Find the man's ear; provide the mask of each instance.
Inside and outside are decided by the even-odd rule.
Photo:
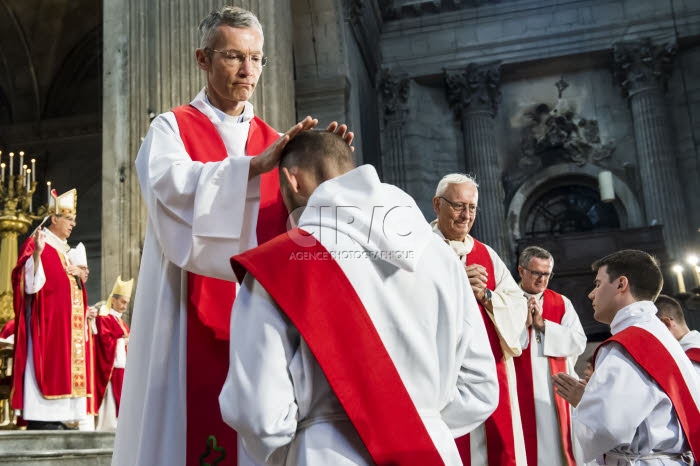
[[[627,278],[628,277],[622,276],[620,278],[619,276],[618,290],[619,288],[620,292],[625,292],[629,290],[629,282]]]
[[[670,329],[671,328],[672,320],[671,318],[667,316],[664,316],[659,319],[665,324],[666,327]]]
[[[434,211],[438,216],[439,212],[439,206],[440,198],[436,196],[436,197],[433,198],[433,205]]]
[[[299,180],[297,176],[297,171],[296,167],[292,167],[291,172],[286,166],[281,169],[286,180],[288,185],[294,194],[298,194],[300,186]]]
[[[204,49],[199,48],[195,50],[195,55],[198,66],[203,70],[208,71],[210,67],[210,62],[208,54],[206,53]]]
[[[524,271],[523,267],[519,266],[516,268],[518,269],[518,273],[521,278],[523,278],[524,272]]]

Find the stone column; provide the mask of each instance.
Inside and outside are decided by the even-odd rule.
[[[504,200],[505,196],[501,180],[501,172],[496,142],[494,120],[500,99],[500,64],[495,63],[480,65],[471,64],[464,70],[446,70],[445,77],[448,101],[457,119],[461,122],[466,172],[474,175],[479,185],[479,210],[471,235],[490,246],[499,254],[506,264],[510,263],[510,250],[507,238],[508,232],[505,220]]]
[[[104,3],[103,154],[102,190],[103,194],[102,227],[102,296],[107,295],[118,274],[124,279],[137,276],[146,226],[146,213],[142,201],[134,163],[139,147],[153,116],[190,101],[205,85],[204,73],[196,66],[194,52],[200,41],[198,26],[202,18],[224,3],[208,0],[111,0]],[[265,52],[270,58],[252,100],[257,114],[278,130],[285,131],[294,123],[294,83],[292,61],[291,13],[289,2],[269,2],[261,0],[227,2],[250,10],[257,14],[263,26],[265,35]]]
[[[686,208],[680,185],[676,159],[674,155],[674,143],[668,126],[669,116],[666,111],[664,94],[673,66],[673,61],[676,51],[676,44],[670,44],[663,47],[654,45],[648,39],[640,41],[618,43],[613,46],[614,57],[615,76],[629,100],[632,113],[640,174],[644,184],[643,195],[647,222],[651,225],[660,224],[664,225],[664,238],[670,259],[681,259],[688,237],[687,225],[684,221]]]
[[[396,77],[390,70],[384,69],[381,74],[379,85],[382,101],[384,129],[382,133],[382,167],[385,181],[406,190],[407,182],[404,154],[404,138],[403,129],[408,111],[406,104],[410,86],[409,80],[403,77]]]

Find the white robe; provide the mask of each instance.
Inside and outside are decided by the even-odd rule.
[[[324,183],[313,193],[299,224],[321,242],[336,260],[361,299],[446,465],[461,465],[453,437],[466,434],[490,415],[497,404],[497,381],[494,361],[480,314],[462,267],[445,244],[436,239],[411,197],[391,185],[380,184],[374,168],[366,165]],[[231,330],[230,369],[220,400],[224,420],[235,428],[256,460],[278,465],[311,466],[370,465],[372,461],[307,345],[260,284],[248,274],[233,308]],[[381,234],[385,227],[411,233],[404,242],[393,233]],[[412,206],[405,210],[393,219],[390,206]],[[336,221],[335,206],[353,206]],[[381,259],[369,257],[376,252]]]
[[[566,372],[570,375],[578,378],[574,368],[576,361],[585,349],[587,339],[579,318],[570,300],[562,295],[565,307],[565,311],[560,324],[544,319],[545,331],[539,335],[541,340],[537,342],[537,331],[531,326],[529,333],[530,352],[535,403],[535,413],[537,428],[537,452],[538,466],[558,466],[566,464],[564,461],[561,436],[555,403],[549,363],[549,357],[566,357]],[[575,458],[580,462],[580,452],[577,444],[574,440],[573,444]],[[539,293],[535,296],[542,307],[544,302],[544,293]]]
[[[609,343],[599,349],[595,363],[595,370],[587,385],[582,398],[572,415],[574,432],[582,448],[584,460],[589,461],[606,454],[606,465],[680,465],[686,463],[668,458],[646,459],[634,459],[640,455],[648,455],[652,452],[678,454],[688,451],[688,445],[677,416],[669,398],[641,367],[632,359],[628,352],[616,343]],[[700,390],[693,367],[680,345],[656,315],[656,308],[651,301],[640,301],[620,309],[611,323],[611,333],[614,335],[631,326],[637,326],[650,332],[660,341],[673,357],[689,387],[696,404],[700,403]],[[632,462],[628,462],[612,455],[622,455]]]
[[[493,311],[490,315],[500,337],[501,347],[504,353],[507,379],[511,404],[513,431],[517,466],[527,466],[527,461],[517,391],[517,380],[513,358],[520,355],[523,347],[527,346],[527,302],[521,289],[513,278],[505,264],[494,250],[490,246],[485,245],[493,264],[495,277],[496,288],[492,292],[491,300]],[[470,439],[471,466],[484,466],[488,465],[485,427],[481,425],[472,432]],[[468,234],[463,241],[466,254],[470,253],[474,244],[474,239]],[[431,223],[434,232],[444,240],[444,236],[437,226],[437,219]],[[466,261],[466,255],[461,255],[460,259],[464,265],[468,265]]]
[[[687,333],[678,341],[685,352],[686,351],[692,348],[696,348],[700,349],[700,333],[696,330],[692,330]],[[699,377],[700,379],[700,363],[691,361]]]
[[[174,114],[170,112],[158,116],[152,123],[139,151],[136,166],[148,218],[140,271],[135,295],[130,344],[112,466],[157,465],[184,465],[186,442],[186,394],[187,272],[236,281],[229,262],[230,256],[257,246],[256,229],[259,200],[259,176],[248,181],[250,157],[244,156],[250,121],[253,116],[252,104],[246,103],[242,118],[226,116],[208,104],[203,90],[191,103],[212,121],[226,146],[229,157],[220,162],[193,162],[185,151]]]
[[[83,397],[48,399],[43,396],[36,380],[34,365],[32,334],[27,324],[27,359],[24,377],[23,410],[17,410],[16,414],[21,415],[26,420],[30,420],[54,422],[64,422],[83,421],[87,416],[87,398]],[[41,260],[35,272],[35,266],[33,257],[29,257],[25,263],[25,293],[33,295],[41,290],[46,282],[46,277]],[[67,241],[59,239],[48,228],[42,228],[45,235],[46,243],[50,244],[58,253],[63,255],[67,264],[71,263],[70,259],[72,249],[68,246]],[[31,309],[27,315],[27,323],[30,319]]]

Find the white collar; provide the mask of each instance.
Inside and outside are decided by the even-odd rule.
[[[232,124],[245,123],[252,119],[254,115],[253,105],[249,102],[245,102],[243,111],[240,115],[234,116],[228,115],[219,109],[213,106],[206,95],[206,88],[203,88],[198,94],[190,103],[192,105],[214,122],[222,122],[228,124]]]
[[[70,250],[70,246],[68,245],[67,240],[63,240],[58,237],[52,232],[48,228],[44,227],[43,230],[46,234],[45,241],[49,243],[53,248],[60,252],[64,255]]]

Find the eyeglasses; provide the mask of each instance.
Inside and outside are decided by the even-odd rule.
[[[555,273],[551,272],[547,272],[545,273],[537,271],[534,271],[524,267],[522,268],[527,271],[531,274],[538,278],[542,277],[546,279],[551,279]]]
[[[237,67],[241,65],[249,58],[253,66],[257,68],[263,68],[267,63],[268,59],[266,56],[258,54],[245,54],[232,50],[226,50],[222,51],[211,48],[204,48],[205,52],[211,53],[213,52],[222,54],[227,65]]]
[[[441,196],[437,196],[441,199],[448,203],[451,209],[456,213],[461,213],[466,210],[471,214],[476,213],[478,209],[477,205],[473,204],[457,203],[449,200]]]

